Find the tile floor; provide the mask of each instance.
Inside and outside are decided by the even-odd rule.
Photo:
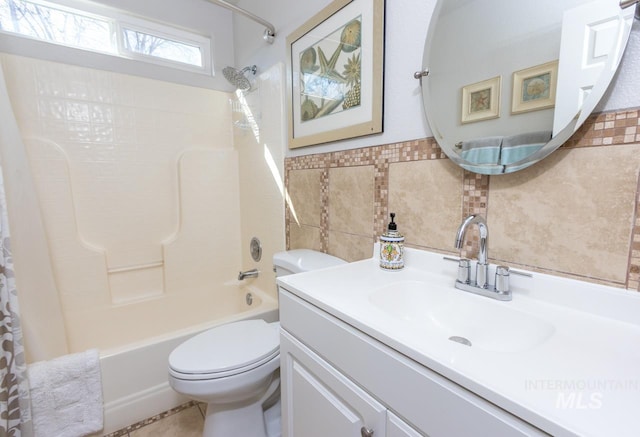
[[[201,437],[203,432],[205,404],[191,402],[174,409],[105,436],[107,437]]]
[[[175,408],[139,422],[117,431],[103,436],[104,437],[201,437],[204,426],[204,420],[207,404],[193,401]],[[281,431],[280,414],[281,404],[279,399],[265,411],[266,430],[269,437],[281,437]]]

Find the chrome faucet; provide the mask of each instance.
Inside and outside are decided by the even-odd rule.
[[[476,286],[483,288],[488,288],[488,255],[487,250],[488,228],[485,219],[479,215],[469,215],[459,227],[456,236],[455,247],[458,249],[462,249],[466,232],[470,225],[477,224],[480,232],[480,246],[478,256],[478,262],[476,268]]]
[[[509,287],[509,268],[505,266],[498,266],[496,270],[496,281],[494,286],[490,286],[488,280],[489,274],[488,251],[487,247],[488,233],[488,228],[485,219],[479,215],[470,215],[462,222],[457,231],[455,245],[456,249],[462,249],[468,228],[473,224],[477,224],[480,235],[480,244],[476,269],[475,283],[471,284],[470,271],[470,262],[467,258],[459,260],[458,277],[455,284],[456,288],[500,300],[511,300],[511,293]]]
[[[243,280],[247,278],[254,278],[258,277],[259,273],[260,272],[256,269],[251,269],[253,270],[243,271],[245,272],[240,271],[238,275],[238,280]]]

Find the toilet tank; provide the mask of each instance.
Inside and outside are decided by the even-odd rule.
[[[293,250],[278,252],[273,255],[274,270],[276,273],[276,277],[329,267],[344,264],[347,262],[334,256],[313,250],[307,249],[295,249]]]

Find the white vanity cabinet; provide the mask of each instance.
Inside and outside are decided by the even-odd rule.
[[[281,332],[281,375],[283,410],[282,423],[284,436],[324,437],[329,436],[352,436],[371,437],[375,436],[400,437],[417,437],[421,435],[398,417],[388,411],[386,407],[364,391],[287,332]]]
[[[532,436],[547,435],[534,427],[401,354],[377,340],[372,338],[339,319],[280,287],[282,412],[283,437],[363,437],[415,437],[424,435],[449,437],[479,435],[496,436]]]
[[[386,436],[389,437],[421,437],[424,435],[417,431],[404,421],[390,411],[387,411]]]
[[[287,406],[283,410],[283,436],[323,437],[328,436],[357,436],[375,431],[375,435],[384,435],[386,416],[386,408],[315,354],[284,331],[281,336],[281,365],[283,404]]]

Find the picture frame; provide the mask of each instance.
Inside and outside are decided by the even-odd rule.
[[[289,35],[286,42],[288,49],[287,72],[287,95],[288,145],[292,149],[383,132],[384,0],[335,0]]]
[[[500,116],[501,75],[496,77],[462,87],[462,100],[461,123],[465,124],[485,120],[497,118]]]
[[[512,103],[511,113],[516,114],[545,109],[554,107],[555,105],[558,71],[558,61],[556,60],[525,69],[517,71],[513,73],[513,80]]]

